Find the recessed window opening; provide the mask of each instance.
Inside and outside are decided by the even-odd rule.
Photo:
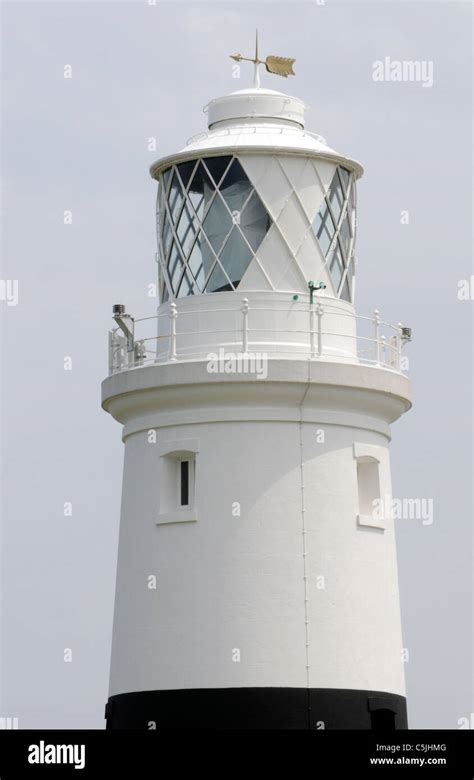
[[[387,708],[381,708],[371,712],[371,729],[376,732],[393,731],[395,730],[395,712]]]
[[[190,500],[190,460],[180,460],[179,479],[180,483],[179,487],[180,499],[180,506],[189,506]]]
[[[372,516],[374,511],[374,502],[380,498],[379,462],[375,459],[370,457],[365,457],[357,459],[357,473],[359,504],[359,514],[363,516]]]
[[[199,449],[199,439],[181,439],[162,443],[160,447],[158,490],[158,514],[157,525],[163,525],[171,523],[192,522],[197,521],[196,492],[196,460]]]

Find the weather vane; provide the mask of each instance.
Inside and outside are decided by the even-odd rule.
[[[274,74],[282,76],[286,78],[289,75],[295,75],[293,68],[294,59],[271,55],[267,56],[265,60],[260,60],[258,54],[258,29],[256,32],[255,56],[253,59],[244,57],[238,53],[229,56],[234,60],[238,62],[243,61],[253,62],[255,66],[255,73],[254,88],[260,87],[260,78],[259,65],[264,64],[268,72]]]

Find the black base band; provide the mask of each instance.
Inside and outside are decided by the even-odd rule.
[[[137,692],[111,696],[106,707],[107,729],[142,729],[149,730],[198,728],[213,729],[313,729],[360,729],[380,731],[407,729],[406,698],[391,693],[345,689],[265,688],[231,688],[227,689],[192,689]]]

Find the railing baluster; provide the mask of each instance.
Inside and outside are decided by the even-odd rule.
[[[374,312],[374,316],[373,320],[374,326],[374,338],[376,346],[376,364],[380,367],[381,361],[381,354],[380,350],[381,346],[380,341],[380,312],[376,309]]]
[[[399,322],[397,327],[396,340],[396,369],[401,372],[401,362],[402,340],[402,323]]]
[[[114,361],[114,335],[113,331],[108,331],[108,353],[109,375],[110,375],[114,372],[115,368]]]
[[[317,306],[318,326],[318,357],[321,357],[323,353],[323,339],[322,326],[322,322],[324,311],[322,304],[318,302]]]
[[[248,322],[249,306],[249,302],[247,298],[243,298],[241,311],[243,316],[242,321],[242,350],[243,354],[248,354]]]
[[[380,352],[381,364],[383,365],[387,365],[386,346],[386,338],[383,334],[380,339]]]
[[[309,324],[310,330],[310,357],[312,358],[316,357],[315,332],[315,310],[314,306],[310,303],[310,320]]]
[[[170,306],[170,311],[169,315],[170,319],[170,334],[169,357],[170,361],[177,361],[176,340],[176,322],[178,314],[176,303],[172,302]]]

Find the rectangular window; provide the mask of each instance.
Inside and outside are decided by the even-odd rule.
[[[172,523],[193,522],[197,521],[197,509],[195,503],[196,489],[195,485],[196,471],[196,458],[199,451],[199,439],[180,439],[162,443],[160,447],[160,462],[158,486],[158,514],[157,525],[164,525]]]
[[[374,511],[374,502],[380,498],[379,473],[379,464],[375,459],[367,458],[358,460],[357,465],[358,490],[359,494],[359,514],[366,516],[372,516]]]
[[[381,502],[380,476],[379,471],[380,463],[378,459],[369,455],[360,455],[356,458],[357,470],[358,502],[358,508],[357,521],[359,526],[365,526],[382,529],[386,529],[386,519],[383,513],[383,507]]]
[[[181,506],[189,506],[190,482],[190,463],[187,459],[180,462],[180,502]]]

